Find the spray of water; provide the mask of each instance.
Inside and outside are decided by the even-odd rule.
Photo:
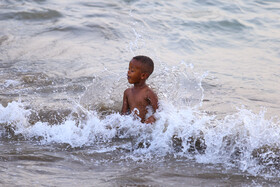
[[[91,86],[89,86],[79,102],[73,102],[73,112],[61,122],[54,124],[47,122],[39,121],[31,123],[32,114],[37,112],[26,108],[25,104],[18,102],[9,103],[6,107],[0,105],[1,138],[14,138],[20,136],[27,140],[33,140],[38,141],[42,144],[67,144],[71,147],[80,147],[94,145],[100,143],[106,143],[113,142],[117,139],[128,139],[132,142],[121,146],[130,152],[127,157],[141,158],[160,157],[168,155],[193,159],[200,163],[209,163],[213,164],[220,163],[228,167],[237,167],[243,171],[249,172],[254,175],[279,175],[279,146],[280,123],[278,119],[265,119],[265,109],[256,114],[245,108],[237,109],[237,113],[228,115],[221,119],[203,112],[198,107],[202,105],[203,91],[201,84],[203,75],[198,75],[193,72],[193,66],[182,63],[181,66],[161,69],[161,73],[152,76],[150,86],[159,94],[159,109],[155,114],[156,122],[151,125],[143,124],[131,115],[123,116],[119,113],[121,106],[123,90],[128,86],[123,76],[104,76],[100,75],[95,77]],[[12,134],[7,133],[4,129],[9,129]]]

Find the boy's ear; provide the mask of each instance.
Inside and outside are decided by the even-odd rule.
[[[149,76],[149,74],[147,73],[142,73],[141,75],[141,79],[147,79]]]

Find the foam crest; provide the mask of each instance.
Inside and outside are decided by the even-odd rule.
[[[29,124],[28,120],[28,116],[31,114],[30,110],[26,109],[24,109],[24,105],[20,102],[16,102],[14,101],[10,103],[5,107],[1,105],[0,106],[0,124],[13,125],[13,124],[17,126],[18,127],[26,128]]]
[[[96,76],[92,84],[78,102],[73,102],[72,112],[62,121],[55,123],[39,121],[31,122],[32,114],[37,112],[27,108],[28,103],[15,102],[9,103],[6,107],[0,106],[1,137],[10,139],[19,135],[27,140],[38,141],[42,144],[66,144],[73,148],[89,146],[100,144],[109,144],[103,148],[104,152],[119,148],[129,150],[122,158],[141,159],[149,159],[168,155],[193,159],[201,163],[222,164],[226,167],[235,167],[255,175],[279,175],[280,159],[279,155],[280,151],[280,122],[278,118],[265,119],[265,109],[256,114],[245,108],[237,109],[236,113],[228,115],[221,119],[200,110],[198,106],[202,105],[203,91],[201,84],[204,75],[199,75],[193,72],[193,67],[183,62],[181,66],[161,69],[159,74],[155,74],[150,80],[150,86],[159,94],[159,108],[155,114],[156,122],[151,125],[143,124],[132,115],[121,116],[119,112],[121,105],[123,92],[127,86],[126,80],[123,76],[117,75],[111,76],[107,74]],[[10,137],[6,137],[4,127],[15,133]],[[116,144],[116,140],[124,140],[123,145]]]
[[[229,115],[220,120],[210,115],[203,113],[196,108],[190,107],[179,109],[169,102],[161,101],[159,110],[155,114],[157,121],[151,125],[143,124],[131,115],[123,116],[116,112],[105,116],[101,116],[95,111],[88,111],[85,119],[70,117],[60,124],[52,125],[46,122],[38,122],[33,125],[27,122],[31,111],[24,109],[23,103],[15,102],[9,103],[7,107],[0,106],[1,113],[0,118],[2,126],[7,127],[14,131],[14,134],[23,136],[27,140],[34,140],[38,141],[42,144],[66,144],[72,147],[80,147],[89,146],[101,143],[113,143],[117,139],[129,139],[130,143],[118,146],[130,150],[130,154],[124,155],[124,157],[136,159],[148,159],[170,155],[177,157],[185,157],[194,159],[198,162],[215,164],[220,163],[227,167],[238,167],[240,170],[248,172],[254,175],[279,175],[279,147],[280,137],[279,120],[273,119],[265,119],[265,111],[256,114],[247,109],[243,108],[233,115]],[[114,145],[110,145],[107,150],[110,151]]]
[[[208,127],[206,131],[204,131],[204,137],[207,148],[204,155],[197,155],[197,161],[204,163],[222,163],[229,166],[235,165],[243,171],[247,171],[254,175],[267,173],[279,175],[278,169],[279,167],[279,156],[275,156],[279,153],[279,136],[280,130],[279,125],[279,121],[272,119],[265,119],[265,111],[263,110],[256,114],[247,109],[243,108],[234,114],[226,116],[223,120],[214,120]]]

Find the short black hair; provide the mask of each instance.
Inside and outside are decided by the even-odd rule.
[[[153,72],[154,68],[154,63],[152,59],[146,56],[140,55],[134,57],[132,58],[140,62],[144,65],[143,70],[145,72],[149,74],[150,76]]]

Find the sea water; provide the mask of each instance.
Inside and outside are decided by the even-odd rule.
[[[271,0],[201,1],[197,0],[181,1],[148,1],[144,0],[92,1],[82,1],[22,0],[14,1],[2,0],[0,4],[0,145],[0,184],[4,186],[67,186],[71,185],[90,186],[238,186],[279,186],[280,148],[280,122],[279,118],[280,104],[278,97],[280,93],[279,81],[280,55],[279,51],[280,33],[279,17],[280,2]],[[143,124],[130,115],[124,116],[120,115],[124,90],[129,87],[126,77],[128,64],[132,57],[139,54],[149,56],[154,60],[155,68],[147,83],[159,96],[159,109],[155,114],[156,122],[151,125]]]

